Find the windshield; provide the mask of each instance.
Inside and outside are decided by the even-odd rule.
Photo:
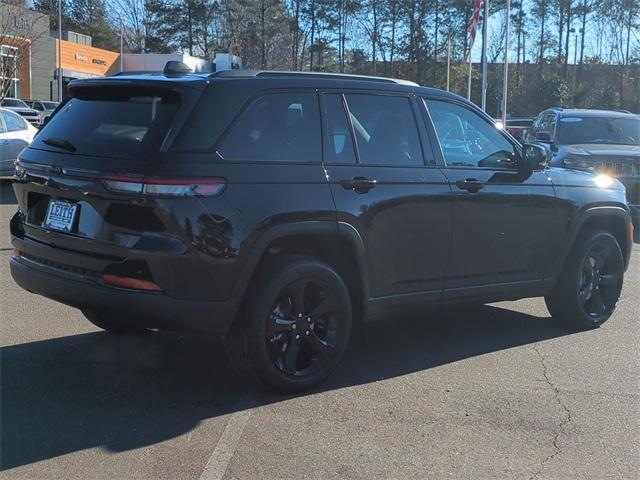
[[[640,119],[628,118],[586,117],[565,117],[560,119],[557,132],[557,144],[606,144],[629,145],[636,145],[640,144]]]
[[[57,106],[58,104],[55,102],[42,102],[42,103],[47,110],[54,110]]]
[[[172,91],[135,87],[88,89],[79,92],[67,102],[40,132],[32,145],[36,148],[59,151],[62,144],[72,146],[64,149],[80,154],[101,157],[140,159],[155,157],[179,106],[179,96]]]
[[[8,99],[6,98],[2,100],[2,106],[9,107],[14,107],[29,108],[27,104],[21,100],[17,99]]]

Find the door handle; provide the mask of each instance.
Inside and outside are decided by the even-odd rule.
[[[340,183],[343,188],[349,190],[353,190],[358,193],[366,193],[377,185],[377,181],[368,179],[365,177],[354,177],[350,180],[341,180]]]
[[[468,178],[464,180],[458,180],[455,182],[457,187],[462,190],[466,190],[471,193],[475,193],[483,188],[485,185],[484,183],[474,178]]]

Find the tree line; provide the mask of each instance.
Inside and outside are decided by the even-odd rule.
[[[472,0],[63,0],[63,28],[91,35],[95,46],[118,50],[121,27],[126,51],[137,53],[183,52],[210,60],[216,52],[228,52],[241,56],[245,67],[254,68],[341,72],[402,77],[425,85],[444,88],[446,81],[446,60],[449,43],[452,57],[451,89],[459,93],[466,93],[468,25],[473,6]],[[513,0],[510,21],[511,38],[509,56],[512,63],[510,111],[530,115],[550,104],[640,110],[640,0]],[[506,13],[505,0],[490,1],[490,34],[487,42],[489,62],[498,63],[503,60]],[[488,111],[497,115],[502,79],[498,68],[491,67]],[[57,28],[57,0],[35,0],[34,9],[51,14],[51,27]],[[473,75],[473,100],[479,100],[479,73],[476,65]],[[479,33],[471,59],[477,62],[482,37]]]

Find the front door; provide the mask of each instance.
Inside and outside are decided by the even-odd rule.
[[[431,146],[426,139],[424,124],[416,121],[418,112],[416,99],[411,96],[389,94],[385,92],[325,92],[322,96],[325,132],[324,163],[337,209],[338,221],[348,224],[357,230],[365,247],[370,298],[375,299],[372,305],[388,305],[426,302],[441,299],[444,272],[449,251],[451,232],[451,214],[450,189],[446,178],[436,166]]]
[[[440,142],[444,165],[443,170],[452,189],[454,216],[451,257],[445,273],[445,297],[450,298],[540,287],[547,270],[553,230],[555,195],[550,179],[542,170],[524,174],[517,168],[521,148],[487,119],[461,103],[427,98],[426,103]]]

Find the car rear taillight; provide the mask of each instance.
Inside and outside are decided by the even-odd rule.
[[[119,192],[155,196],[185,197],[204,196],[214,196],[220,194],[224,188],[225,184],[224,179],[218,178],[206,178],[202,179],[182,178],[146,177],[124,176],[102,176],[101,180],[108,190]]]

